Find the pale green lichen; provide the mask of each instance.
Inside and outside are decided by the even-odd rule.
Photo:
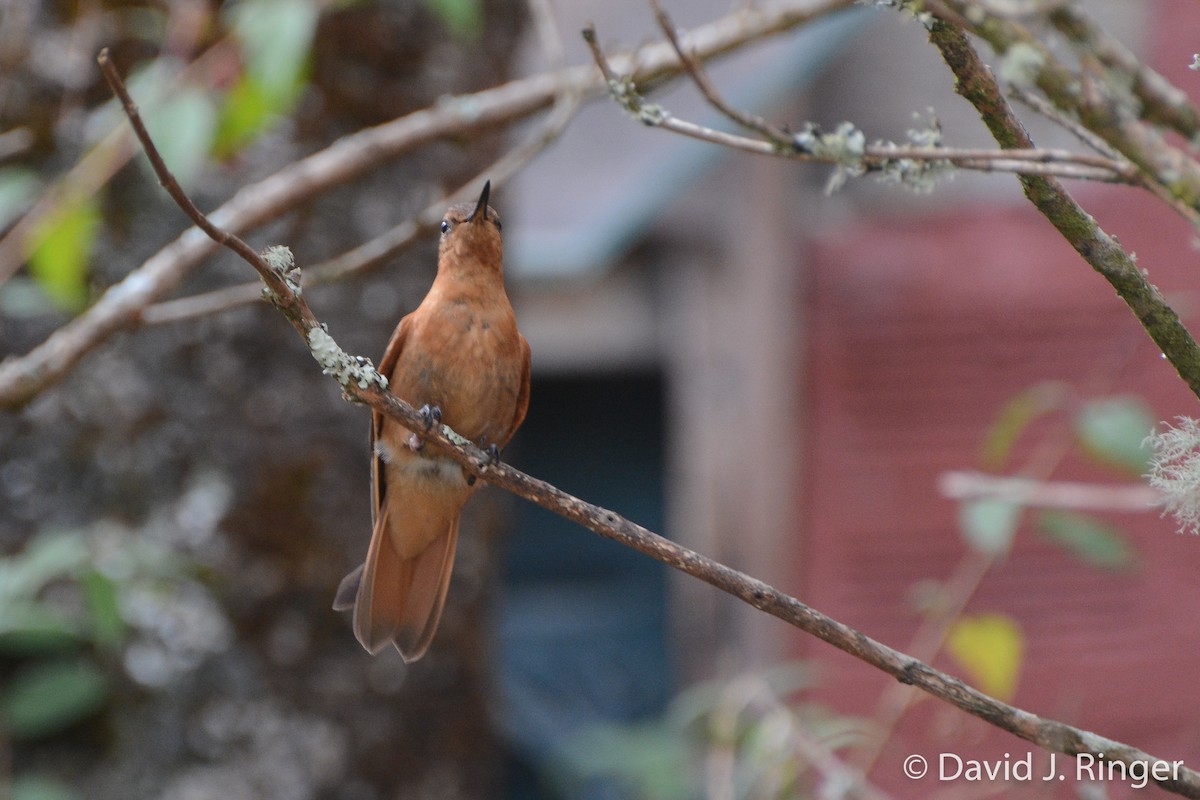
[[[447,425],[442,425],[442,432],[445,437],[458,446],[467,446],[473,444],[467,438],[457,433]]]
[[[1016,43],[1005,52],[998,69],[998,76],[1000,80],[1010,85],[1026,89],[1034,87],[1038,78],[1045,64],[1045,55],[1042,50],[1031,44],[1025,43]]]
[[[861,175],[866,171],[863,159],[866,151],[866,141],[865,134],[850,122],[841,122],[832,133],[824,133],[816,126],[811,124],[793,137],[793,143],[797,150],[823,160],[832,161],[836,166],[826,185],[825,190],[827,194],[832,194],[841,188],[849,177]]]
[[[879,169],[878,178],[881,182],[898,184],[919,194],[927,194],[932,192],[940,178],[953,176],[955,168],[949,161],[942,159],[925,159],[900,158],[884,160]],[[943,146],[942,128],[934,111],[929,109],[927,118],[923,119],[919,114],[913,114],[917,121],[925,124],[907,131],[909,144],[923,150],[936,151]]]
[[[272,245],[262,251],[261,256],[271,270],[279,276],[286,284],[291,292],[298,298],[302,293],[301,272],[296,266],[294,256],[290,249],[284,245]],[[280,300],[269,287],[263,287],[263,293],[268,299],[277,304]]]
[[[610,79],[608,85],[610,94],[617,103],[633,118],[648,126],[660,126],[669,116],[669,112],[661,105],[646,102],[644,97],[637,91],[636,85],[630,76]]]
[[[1192,418],[1179,416],[1177,428],[1164,423],[1164,429],[1152,433],[1146,440],[1153,450],[1147,477],[1149,485],[1162,493],[1164,500],[1164,513],[1170,513],[1175,519],[1181,532],[1200,534],[1200,422]]]
[[[332,376],[345,388],[354,383],[362,390],[374,385],[386,389],[389,381],[376,370],[370,359],[359,356],[351,356],[341,349],[331,335],[322,327],[314,327],[309,332],[307,338],[311,353],[321,366],[324,374]]]

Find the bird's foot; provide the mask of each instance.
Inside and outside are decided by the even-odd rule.
[[[498,446],[493,443],[488,445],[486,437],[481,437],[476,444],[488,455],[488,465],[494,466],[500,463],[500,452]],[[467,483],[468,487],[473,486],[477,480],[477,476],[472,474],[467,477]]]
[[[477,446],[487,454],[488,458],[488,464],[495,467],[500,461],[500,451],[498,446],[494,443],[488,443],[487,436],[482,436],[476,442]]]
[[[416,411],[420,415],[425,432],[429,432],[436,425],[440,424],[442,419],[442,414],[439,407],[426,404]],[[419,453],[424,447],[424,440],[416,433],[411,433],[406,442],[407,445],[412,452]]]
[[[422,419],[426,433],[442,421],[442,413],[440,407],[424,404],[418,411]]]

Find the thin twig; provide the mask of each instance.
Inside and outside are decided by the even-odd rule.
[[[1176,769],[1169,763],[1140,750],[1057,721],[1046,719],[992,698],[945,673],[874,640],[765,583],[664,538],[614,512],[571,495],[550,484],[493,459],[473,443],[444,426],[434,428],[424,435],[427,441],[478,477],[667,565],[699,579],[834,646],[903,682],[917,687],[997,727],[1047,749],[1069,754],[1089,753],[1103,759],[1146,766],[1146,773],[1164,788],[1188,797],[1200,798],[1200,774],[1186,768]],[[423,417],[411,406],[386,390],[378,379],[350,380],[340,378],[345,395],[412,428],[424,427]],[[305,301],[288,282],[280,280],[278,290],[283,295],[280,309],[297,306],[316,328],[320,327]],[[258,255],[239,250],[238,254],[253,264]],[[217,229],[223,242],[233,242],[233,237]],[[364,362],[339,352],[341,356],[360,365]],[[195,208],[185,196],[181,208]],[[126,103],[126,111],[136,113],[133,103]],[[142,141],[153,149],[148,135]]]
[[[1071,196],[1060,183],[1049,177],[1022,175],[1020,179],[1027,197],[1089,265],[1110,283],[1194,394],[1200,398],[1200,347],[1172,308],[1134,260]],[[938,18],[930,32],[930,38],[956,77],[956,91],[974,105],[1001,148],[1031,148],[1032,141],[1006,99],[991,71],[981,60],[961,28],[940,16],[944,6],[934,0],[929,0],[930,7],[938,10]]]
[[[139,151],[128,128],[118,125],[113,128],[68,170],[44,188],[41,194],[25,212],[0,237],[0,284],[5,283],[19,270],[25,260],[28,242],[41,221],[47,218],[66,202],[93,197]],[[164,89],[168,92],[204,73],[211,65],[228,57],[235,45],[228,36],[211,45],[193,61],[173,75]],[[174,57],[184,55],[177,52]]]
[[[721,113],[742,126],[759,134],[762,139],[719,130],[676,117],[662,106],[648,102],[638,94],[631,80],[621,78],[598,45],[595,30],[590,25],[581,32],[615,99],[642,123],[691,138],[757,155],[788,158],[812,163],[843,164],[845,155],[815,153],[798,145],[798,138],[756,116],[738,110],[724,100],[693,57],[680,44],[670,20],[652,0],[659,14],[659,20],[684,68],[709,103]],[[898,160],[939,163],[982,172],[1000,172],[1141,185],[1141,175],[1133,165],[1121,159],[1107,158],[1101,155],[1081,154],[1059,149],[1029,148],[996,150],[909,146],[887,143],[864,146],[858,160],[863,172],[886,170]]]
[[[316,196],[362,177],[380,164],[395,159],[431,141],[450,135],[465,135],[520,120],[554,103],[566,91],[584,100],[600,96],[606,87],[590,63],[559,72],[545,72],[460,97],[444,98],[435,105],[343,137],[326,148],[286,167],[260,182],[246,186],[208,217],[216,224],[236,233],[244,233],[279,217]],[[103,293],[89,309],[54,332],[50,337],[23,356],[11,355],[0,361],[0,409],[16,409],[68,374],[78,362],[118,332],[139,326],[143,309],[162,298],[217,249],[215,244],[198,230],[188,230]],[[698,57],[709,58],[730,52],[749,42],[779,34],[853,5],[855,0],[764,0],[751,7],[740,8],[692,32],[691,39]],[[632,71],[639,80],[652,80],[676,74],[680,68],[673,50],[665,42],[640,49],[636,58],[630,55],[612,59],[621,69]]]
[[[1167,92],[1167,82],[1140,65],[1127,54],[1115,53],[1107,39],[1092,38],[1094,33],[1078,15],[1051,15],[1083,48],[1082,67],[1078,72],[1069,68],[1026,27],[1012,19],[987,13],[985,9],[969,0],[925,0],[925,9],[943,21],[982,38],[1001,57],[1023,50],[1025,59],[1035,66],[1028,79],[1057,107],[1074,116],[1144,173],[1140,185],[1157,184],[1178,201],[1200,210],[1200,164],[1183,148],[1172,143],[1156,125],[1148,124],[1138,114],[1144,112],[1150,119],[1195,132],[1197,121],[1195,109],[1177,91]],[[1109,89],[1104,80],[1110,69],[1135,78],[1135,92],[1142,91],[1143,108],[1135,109],[1125,98],[1129,92]],[[1089,41],[1102,50],[1095,55],[1085,49]],[[1119,76],[1111,85],[1124,85],[1128,79]]]
[[[269,295],[301,333],[306,336],[318,323],[305,303],[301,303],[279,270],[271,267],[263,257],[238,236],[216,225],[196,207],[164,162],[142,120],[138,109],[109,56],[108,49],[104,47],[99,54],[97,60],[105,79],[118,99],[162,186],[190,220],[213,241],[230,250],[254,267],[269,290]]]
[[[478,186],[486,176],[497,189],[558,138],[578,113],[582,100],[576,92],[564,90],[543,123],[519,145],[506,153],[456,190],[436,200],[417,214],[350,250],[305,269],[305,285],[310,288],[335,283],[354,276],[365,274],[409,247],[423,235],[436,229],[446,206],[465,193],[468,187]],[[250,282],[149,305],[143,312],[141,320],[144,325],[173,323],[210,315],[259,302],[262,298],[259,283]]]
[[[1123,76],[1121,80],[1130,80],[1131,90],[1140,102],[1138,108],[1140,116],[1144,119],[1173,129],[1185,138],[1191,140],[1200,132],[1200,113],[1186,92],[1175,86],[1159,73],[1145,65],[1125,46],[1096,25],[1094,21],[1085,15],[1077,3],[1062,2],[1048,13],[1048,19],[1079,51],[1098,59],[1111,70]]]
[[[490,178],[494,186],[499,187],[556,139],[577,114],[582,100],[574,93],[564,93],[542,126],[519,146],[508,152],[459,188],[434,202],[415,215],[352,249],[304,270],[305,285],[310,288],[331,284],[369,272],[415,243],[423,235],[435,230],[446,207],[471,186],[478,186],[484,177]],[[260,285],[255,281],[152,304],[141,313],[142,325],[153,325],[174,323],[219,313],[262,301]]]
[[[1143,513],[1161,504],[1162,496],[1157,490],[1143,484],[1120,486],[1067,482],[1039,481],[1022,477],[1007,477],[967,471],[949,471],[938,477],[938,489],[944,497],[955,500],[994,499],[1009,501],[1023,506],[1074,510]]]
[[[681,44],[674,24],[658,0],[650,0],[658,24],[679,58],[685,72],[702,94],[710,105],[735,123],[759,134],[778,147],[789,148],[793,146],[793,137],[786,131],[768,122],[763,118],[738,109],[726,102],[709,78],[701,63],[688,51]]]

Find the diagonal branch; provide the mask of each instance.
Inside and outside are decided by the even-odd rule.
[[[871,638],[759,580],[662,537],[612,511],[576,497],[503,463],[494,462],[489,455],[445,425],[424,435],[472,474],[614,541],[705,582],[758,609],[816,637],[905,683],[916,687],[987,722],[1046,749],[1068,754],[1092,754],[1097,758],[1139,766],[1162,787],[1187,797],[1200,798],[1200,774],[1183,767],[1180,762],[1167,762],[1138,749],[1001,702],[947,674]],[[338,378],[347,398],[362,403],[413,428],[424,428],[424,420],[414,408],[386,390],[386,382],[365,359],[348,356],[334,343],[298,291],[298,282],[278,278],[280,270],[264,266],[257,254],[237,251],[259,271],[273,293],[280,295],[278,307],[299,309],[293,322],[326,372]],[[184,194],[167,170],[152,156],[160,180],[174,198]],[[130,101],[124,105],[149,154],[155,147],[136,121],[136,110]],[[119,87],[120,79],[108,64],[104,74]],[[234,237],[214,226],[221,241],[232,242]],[[188,201],[180,204],[185,211],[194,207]]]
[[[1022,175],[1020,179],[1027,197],[1091,267],[1110,283],[1194,394],[1200,397],[1200,347],[1174,311],[1129,254],[1084,211],[1058,181],[1046,176]],[[1033,145],[1030,137],[1010,107],[992,73],[982,61],[961,29],[939,16],[930,33],[930,38],[956,77],[956,91],[973,104],[1001,148],[1028,148]]]
[[[331,284],[369,271],[413,244],[422,235],[436,230],[445,208],[469,186],[478,186],[486,175],[496,187],[502,185],[556,139],[577,114],[582,101],[576,92],[564,90],[543,123],[515,148],[506,153],[457,190],[435,201],[417,214],[354,248],[305,270],[305,284],[309,287]],[[140,322],[145,325],[172,323],[221,312],[257,302],[261,299],[260,285],[254,281],[180,298],[158,302],[143,309]]]
[[[917,188],[940,167],[950,166],[984,172],[1006,172],[1140,185],[1145,182],[1135,165],[1123,159],[1106,155],[1080,154],[1060,149],[1033,148],[993,150],[953,148],[938,144],[904,145],[882,142],[867,145],[864,134],[852,125],[845,124],[832,134],[825,134],[810,123],[805,131],[794,133],[732,106],[720,94],[697,59],[683,46],[672,22],[657,0],[651,0],[656,16],[685,73],[697,87],[708,104],[736,124],[758,136],[750,136],[723,131],[678,118],[661,105],[647,101],[638,91],[635,77],[620,74],[598,45],[595,30],[589,25],[581,33],[609,87],[610,95],[633,117],[644,124],[714,144],[755,154],[832,164],[856,174],[867,172],[882,173]]]
[[[242,190],[209,216],[215,224],[238,234],[251,230],[338,186],[358,179],[378,166],[439,138],[470,133],[522,119],[548,106],[568,92],[585,101],[600,96],[606,87],[591,64],[530,76],[469,95],[444,99],[436,105],[377,126],[358,131]],[[80,360],[120,331],[140,326],[142,310],[168,293],[218,248],[201,230],[191,228],[101,295],[91,308],[56,331],[48,339],[23,356],[9,356],[0,362],[0,409],[16,409],[68,374]],[[753,6],[738,9],[694,31],[691,39],[697,57],[708,58],[731,52],[746,43],[784,32],[854,5],[854,0],[766,0]],[[662,42],[613,60],[621,69],[634,74],[640,80],[652,80],[679,73],[680,66],[669,44]]]

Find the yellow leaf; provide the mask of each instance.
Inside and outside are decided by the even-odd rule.
[[[1010,700],[1014,694],[1023,653],[1023,638],[1020,629],[1011,618],[996,613],[962,618],[953,625],[949,633],[947,644],[948,651],[967,673],[970,678],[982,691],[1001,700]]]

